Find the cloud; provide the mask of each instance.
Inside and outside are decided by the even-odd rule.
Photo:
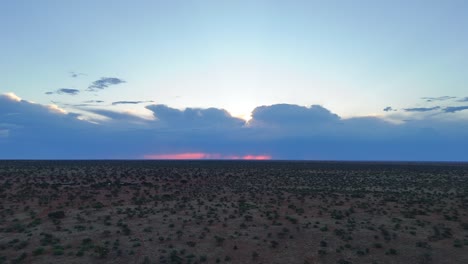
[[[287,104],[278,104],[270,106],[261,106],[254,109],[252,113],[252,118],[249,124],[256,126],[261,125],[272,126],[291,126],[300,125],[300,126],[318,123],[338,122],[341,118],[337,115],[332,113],[327,109],[318,105],[313,105],[309,107]]]
[[[82,102],[87,104],[91,103],[102,103],[105,101],[101,100],[89,100]]]
[[[72,95],[76,95],[80,93],[80,90],[76,89],[68,88],[62,88],[55,91],[51,91],[44,93],[48,95],[55,94],[63,94]]]
[[[323,107],[315,105],[309,107],[285,104],[256,107],[252,113],[252,118],[248,123],[232,116],[225,110],[216,108],[194,108],[178,109],[163,105],[150,105],[146,107],[153,115],[155,119],[146,119],[130,112],[119,112],[107,109],[80,109],[87,117],[76,113],[63,111],[57,106],[36,104],[23,100],[14,94],[0,95],[0,159],[160,159],[164,158],[223,159],[274,159],[357,160],[421,160],[468,161],[468,154],[465,149],[468,144],[468,121],[461,115],[439,115],[423,116],[410,122],[391,123],[380,117],[367,117],[343,118]]]
[[[8,100],[18,102],[22,101],[22,99],[20,97],[13,93],[9,92],[10,93],[4,93],[6,94],[2,95],[5,100]]]
[[[448,113],[454,113],[460,111],[467,110],[468,108],[468,106],[450,106],[452,107],[447,107],[443,109],[443,112]]]
[[[21,99],[17,96],[13,94],[8,94],[4,95],[0,95],[0,124],[5,123],[10,123],[12,124],[19,123],[21,126],[29,124],[27,121],[31,121],[30,124],[36,124],[51,121],[54,119],[49,117],[58,118],[55,120],[63,120],[62,118],[69,116],[68,112],[54,104],[47,105],[43,105],[34,103]],[[57,123],[57,125],[62,125],[62,123]]]
[[[388,112],[393,111],[397,111],[392,108],[393,107],[388,106],[384,108],[383,111]]]
[[[165,105],[150,105],[145,108],[152,111],[159,124],[164,127],[179,128],[187,128],[210,129],[232,127],[242,127],[245,123],[245,121],[239,118],[232,117],[226,110],[214,108],[200,109],[202,108],[188,108],[181,110],[169,107]]]
[[[67,114],[67,111],[54,104],[52,104],[47,106],[46,106],[50,111],[62,114]]]
[[[107,88],[112,85],[116,85],[120,84],[125,83],[125,81],[121,79],[113,77],[103,77],[100,79],[95,81],[90,85],[89,85],[87,90],[90,91],[96,91],[101,90]]]
[[[80,103],[75,104],[65,103],[61,103],[61,105],[70,107],[75,108],[87,107],[94,106],[92,107],[102,106],[102,103],[106,102],[102,100],[87,100]],[[56,104],[57,104],[57,102],[51,101],[52,102]]]
[[[74,71],[70,72],[70,77],[75,78],[76,78],[80,76],[86,76],[86,74],[82,73],[72,72]]]
[[[8,137],[0,141],[0,158],[50,158],[54,157],[59,158],[68,156],[66,148],[71,150],[75,148],[80,148],[80,143],[83,139],[82,132],[90,133],[92,130],[91,123],[78,120],[76,114],[67,112],[55,105],[43,105],[34,103],[24,100],[17,100],[18,96],[4,95],[0,95],[0,130],[8,130]]]
[[[66,88],[62,88],[58,90],[57,91],[58,94],[63,94],[76,95],[81,91],[77,89]]]
[[[439,97],[422,97],[421,99],[428,101],[426,102],[440,101],[444,101],[454,99],[458,98],[457,97],[451,96],[441,96]]]
[[[129,104],[135,104],[150,103],[155,102],[151,100],[148,101],[120,101],[112,102],[112,105],[116,105]]]
[[[459,102],[468,102],[468,97],[463,97],[465,98],[462,98],[456,101]]]
[[[419,108],[405,108],[404,110],[407,112],[425,112],[432,111],[440,109],[439,105],[434,107],[426,108],[423,107]]]
[[[85,110],[86,112],[91,113],[107,118],[109,121],[114,122],[123,122],[121,121],[130,122],[137,122],[137,123],[146,121],[146,119],[141,117],[134,113],[127,111],[116,111],[104,109],[99,109],[85,108],[87,109],[82,108],[81,110]]]

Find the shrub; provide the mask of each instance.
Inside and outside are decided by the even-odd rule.
[[[43,254],[45,250],[43,247],[40,247],[36,248],[33,252],[33,256],[37,256]]]
[[[65,218],[65,212],[63,211],[54,211],[56,212],[52,212],[48,214],[48,217],[52,219],[61,219]]]
[[[64,253],[64,248],[61,246],[57,246],[53,248],[53,255],[63,255]]]

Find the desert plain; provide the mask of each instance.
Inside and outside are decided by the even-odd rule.
[[[468,163],[341,162],[231,161],[0,161],[0,263],[282,263],[340,263],[468,263]]]

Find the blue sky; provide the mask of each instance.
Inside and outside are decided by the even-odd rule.
[[[468,3],[464,1],[143,1],[18,1],[0,2],[0,91],[2,95],[0,109],[0,158],[115,158],[176,157],[196,153],[194,157],[217,158],[268,157],[280,159],[341,159],[468,160],[462,149],[467,146],[468,97]],[[41,151],[28,151],[24,142],[41,147]],[[49,122],[54,123],[55,131],[47,130]],[[107,152],[95,148],[115,148],[119,149]]]

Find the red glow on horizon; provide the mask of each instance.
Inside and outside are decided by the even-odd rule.
[[[270,160],[271,158],[271,156],[267,155],[247,155],[242,157],[243,160]]]
[[[182,153],[160,154],[152,154],[143,156],[145,159],[164,160],[201,160],[212,159],[217,160],[215,159],[230,160],[270,160],[272,157],[269,155],[250,155],[252,154],[242,156],[228,155],[223,155],[215,153],[189,152],[187,153]]]

